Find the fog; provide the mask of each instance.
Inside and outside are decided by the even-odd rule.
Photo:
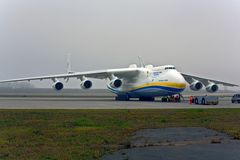
[[[201,1],[189,0],[80,0],[0,0],[0,80],[15,78],[53,74],[65,73],[67,54],[71,53],[73,71],[86,71],[100,69],[104,69],[126,67],[133,63],[138,63],[137,57],[140,56],[144,59],[145,64],[162,65],[167,64],[173,64],[182,72],[238,84],[240,84],[240,72],[239,68],[240,52],[240,1],[236,0],[201,0]],[[32,83],[38,87],[50,87],[52,82],[48,81],[39,82],[37,81]],[[79,81],[74,79],[69,82],[66,87],[79,87]],[[96,81],[95,88],[102,88],[106,86],[104,82]]]

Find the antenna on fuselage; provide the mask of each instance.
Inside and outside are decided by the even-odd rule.
[[[139,56],[138,55],[139,63],[141,68],[144,68],[145,65],[141,57]]]

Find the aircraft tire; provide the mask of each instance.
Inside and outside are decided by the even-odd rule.
[[[163,97],[162,100],[162,102],[167,102],[169,100],[165,97]]]
[[[205,99],[203,98],[201,102],[202,105],[205,105]]]

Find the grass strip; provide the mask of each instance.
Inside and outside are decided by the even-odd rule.
[[[161,110],[144,109],[140,110],[0,110],[0,160],[17,159],[30,159],[45,160],[66,159],[91,160],[100,159],[103,155],[121,148],[127,147],[129,138],[134,132],[140,129],[151,128],[182,127],[205,127],[226,133],[232,136],[236,139],[240,139],[240,109],[198,109],[168,110]]]

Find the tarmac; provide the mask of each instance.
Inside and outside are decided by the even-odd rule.
[[[219,105],[191,105],[187,102],[177,103],[164,103],[159,101],[151,102],[145,102],[133,100],[134,101],[115,101],[114,98],[101,98],[97,97],[87,98],[55,97],[4,97],[0,97],[0,109],[173,109],[204,108],[240,108],[240,104],[233,104],[229,101],[224,100],[220,101]]]
[[[86,91],[78,90],[66,90],[62,92],[56,92],[51,89],[37,89],[21,90],[1,90],[0,95],[0,109],[173,109],[204,108],[240,108],[240,104],[232,104],[230,100],[230,95],[220,98],[219,105],[193,105],[189,104],[187,100],[183,102],[179,103],[163,103],[158,99],[154,102],[145,102],[134,99],[130,101],[115,101],[115,95],[111,93],[106,90],[90,90]],[[223,95],[221,92],[219,95]],[[184,96],[187,97],[187,95]]]
[[[106,155],[101,159],[106,160],[154,160],[203,160],[207,159],[216,160],[220,159],[223,160],[240,160],[240,142],[224,134],[211,130],[203,128],[167,128],[165,129],[148,129],[139,131],[132,137],[128,148],[122,149],[110,155]],[[217,93],[220,97],[220,101],[218,105],[190,105],[187,100],[180,103],[163,103],[158,99],[153,102],[145,102],[134,99],[130,101],[115,101],[115,95],[105,90],[92,90],[88,91],[76,90],[68,90],[61,92],[55,92],[49,89],[31,90],[0,90],[0,109],[191,109],[226,108],[240,108],[240,104],[231,104],[231,96],[235,93]],[[188,97],[191,93],[189,94],[185,94],[184,97]],[[204,95],[206,93],[199,93]]]
[[[154,129],[147,129],[139,131],[131,138],[130,143],[128,148],[120,150],[110,155],[106,155],[101,159],[106,160],[168,160],[226,160],[240,160],[240,141],[221,133],[208,129],[195,127],[197,128],[176,128]]]

